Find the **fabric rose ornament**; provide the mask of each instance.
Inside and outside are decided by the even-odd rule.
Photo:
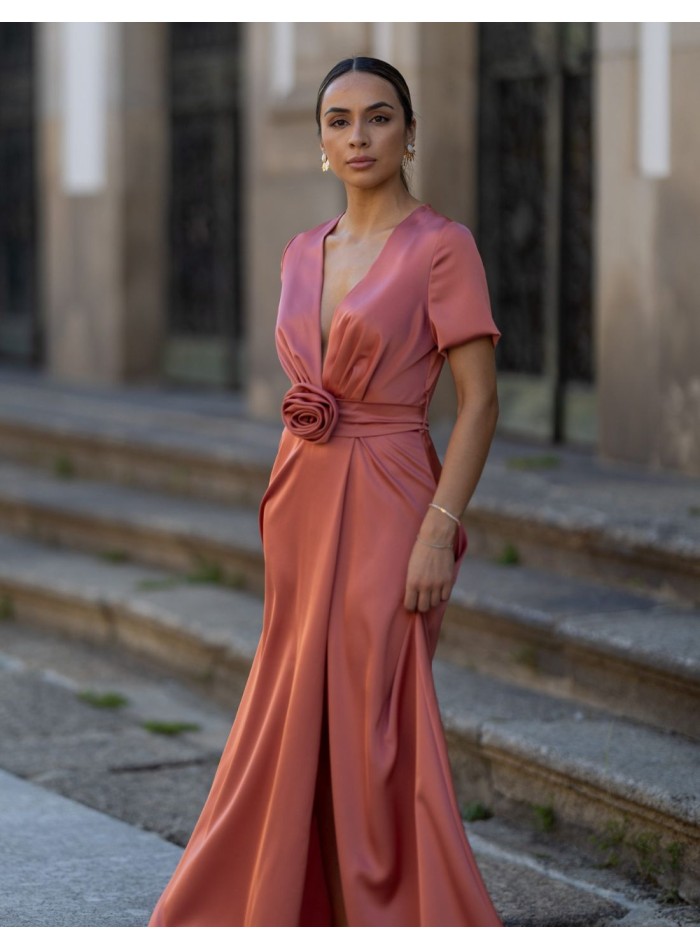
[[[336,425],[338,418],[338,405],[332,394],[322,388],[306,382],[300,382],[293,385],[285,394],[282,404],[282,420],[291,433],[310,442],[323,443],[328,441]]]

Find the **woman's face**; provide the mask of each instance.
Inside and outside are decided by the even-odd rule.
[[[321,104],[321,148],[326,152],[332,171],[347,185],[362,188],[376,187],[399,174],[407,143],[413,143],[415,135],[415,120],[406,128],[404,112],[393,86],[390,82],[369,72],[350,71],[334,80],[326,89]]]

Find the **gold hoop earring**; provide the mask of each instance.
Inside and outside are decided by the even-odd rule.
[[[322,150],[321,161],[321,166],[324,173],[328,171],[330,167],[330,164],[324,149]]]

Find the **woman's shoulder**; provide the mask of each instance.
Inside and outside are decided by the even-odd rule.
[[[339,214],[327,219],[308,229],[297,232],[290,237],[285,247],[289,247],[294,242],[297,244],[302,244],[313,240],[319,236],[335,222],[340,218],[341,214]]]
[[[424,206],[427,211],[422,220],[425,230],[441,242],[458,246],[470,243],[474,240],[473,233],[467,225],[436,210],[428,204]]]
[[[309,229],[298,232],[292,235],[287,241],[282,250],[281,257],[281,270],[283,273],[285,259],[288,255],[288,251],[296,252],[301,251],[318,240],[325,231],[329,229],[331,225],[339,219],[341,215],[339,214],[331,218],[325,220]]]

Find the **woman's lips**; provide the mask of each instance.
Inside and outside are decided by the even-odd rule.
[[[352,167],[359,169],[366,168],[374,164],[375,160],[373,159],[363,159],[361,160],[352,160],[347,163]]]

